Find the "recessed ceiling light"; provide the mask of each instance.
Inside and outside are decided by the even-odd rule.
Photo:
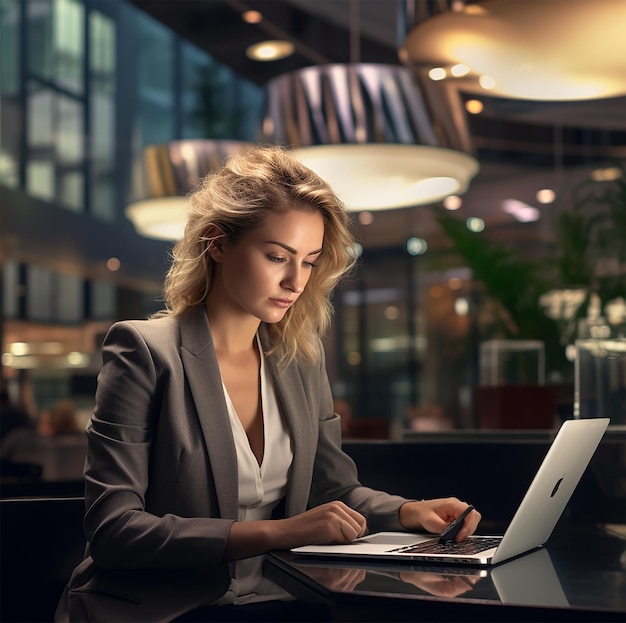
[[[284,40],[267,40],[249,46],[246,50],[246,56],[252,60],[261,61],[273,61],[283,59],[292,55],[296,49],[292,42]]]
[[[482,88],[489,90],[496,88],[496,82],[493,77],[487,75],[483,75],[479,77],[479,83]]]
[[[459,63],[452,66],[450,70],[452,76],[457,77],[462,77],[468,74],[470,70],[468,66],[462,63]]]
[[[466,101],[465,106],[466,111],[471,114],[479,114],[484,110],[484,105],[482,101],[475,99],[471,99]]]
[[[249,24],[257,24],[261,22],[263,18],[262,13],[256,10],[247,10],[241,14],[242,20]]]
[[[429,78],[434,81],[436,81],[443,80],[446,76],[446,72],[444,68],[440,67],[436,67],[431,69],[428,73]]]

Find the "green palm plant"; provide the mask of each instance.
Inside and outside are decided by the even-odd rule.
[[[439,206],[434,207],[437,221],[467,265],[472,269],[475,280],[482,284],[486,298],[501,307],[500,322],[492,322],[484,338],[499,337],[513,339],[541,339],[545,342],[547,370],[568,370],[570,366],[565,358],[563,325],[548,317],[539,299],[548,291],[584,288],[588,293],[587,300],[578,308],[577,317],[585,314],[589,297],[592,293],[598,295],[602,307],[611,300],[626,296],[626,172],[621,164],[622,174],[614,181],[601,183],[585,182],[572,189],[570,209],[559,213],[553,222],[554,240],[544,257],[526,260],[518,250],[507,248],[468,230],[464,222]],[[575,327],[576,317],[569,319],[569,327]]]
[[[464,222],[453,216],[438,205],[434,208],[439,225],[454,244],[456,250],[471,269],[475,280],[483,285],[485,300],[498,308],[500,312],[493,316],[489,326],[483,327],[484,339],[496,338],[509,339],[537,339],[541,335],[546,344],[546,359],[547,369],[562,368],[565,360],[563,350],[559,343],[559,327],[545,313],[539,302],[539,297],[553,287],[541,261],[525,260],[517,250],[506,248],[498,243],[486,241],[483,237],[468,230]]]

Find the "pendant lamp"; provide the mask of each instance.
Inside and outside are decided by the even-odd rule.
[[[424,73],[435,70],[445,79],[455,82],[466,92],[485,93],[492,96],[526,100],[569,101],[619,97],[626,94],[626,2],[622,0],[488,0],[465,5],[461,10],[444,12],[422,21],[410,30],[400,51],[401,58],[417,72]]]
[[[373,211],[417,206],[436,203],[451,195],[463,194],[479,169],[478,161],[468,153],[442,145],[441,135],[433,123],[425,101],[410,70],[402,66],[368,63],[348,63],[311,66],[279,76],[268,83],[262,130],[263,140],[290,146],[297,158],[315,171],[329,183],[350,211]]]
[[[197,185],[204,176],[222,165],[229,156],[246,151],[253,144],[242,141],[199,139],[194,139],[147,146],[136,161],[134,166],[131,196],[132,200],[126,209],[126,216],[130,219],[138,233],[146,237],[165,240],[177,240],[182,236],[187,218],[188,201],[187,196]]]

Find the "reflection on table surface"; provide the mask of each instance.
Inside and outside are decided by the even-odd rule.
[[[251,611],[245,606],[207,607],[208,588],[217,580],[211,573],[172,571],[97,571],[82,590],[76,591],[70,601],[71,621],[134,622],[208,621],[216,620],[299,621],[381,620],[378,615],[385,614],[387,620],[405,620],[406,610],[412,610],[419,599],[422,615],[446,620],[509,620],[502,610],[528,607],[524,620],[573,621],[624,621],[626,614],[626,580],[625,531],[612,533],[603,530],[581,534],[567,531],[551,539],[547,547],[490,568],[450,565],[424,566],[405,561],[397,563],[321,559],[280,551],[267,554],[264,571],[266,578],[294,596],[294,601],[287,594],[285,601],[250,605]],[[342,601],[348,605],[343,613],[327,610]],[[446,619],[439,610],[446,606],[457,609]],[[392,607],[409,605],[394,618]],[[469,611],[471,605],[482,612]]]
[[[539,608],[616,613],[623,617],[626,612],[626,547],[623,533],[612,534],[603,530],[588,535],[565,532],[549,542],[548,546],[493,567],[481,567],[458,565],[418,565],[403,561],[396,563],[373,561],[318,558],[282,552],[271,553],[267,564],[297,580],[302,587],[307,587],[331,601],[360,596],[403,600],[424,599],[471,604],[501,604]]]
[[[337,562],[329,564],[328,560],[311,560],[301,557],[292,562],[293,566],[332,592],[346,592],[368,594],[419,594],[452,599],[459,597],[498,601],[511,604],[565,607],[569,605],[548,551],[541,549],[493,568],[480,568],[456,565],[452,566],[432,566],[408,564]]]

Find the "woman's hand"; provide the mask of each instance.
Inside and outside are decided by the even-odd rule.
[[[303,545],[329,543],[348,543],[365,534],[367,530],[366,518],[340,501],[333,501],[311,509],[298,515],[284,519],[243,522],[234,522],[231,527],[224,555],[224,561],[231,561],[261,554],[273,549],[288,549]]]
[[[367,527],[365,517],[340,501],[333,501],[311,509],[299,515],[285,519],[276,522],[280,539],[284,544],[283,549],[302,545],[328,543],[348,543],[365,534]]]
[[[407,530],[425,530],[429,532],[440,534],[449,523],[457,517],[467,508],[468,504],[453,497],[414,502],[406,502],[400,509],[400,521]],[[482,517],[478,511],[474,510],[467,515],[455,541],[459,542],[474,533]]]

